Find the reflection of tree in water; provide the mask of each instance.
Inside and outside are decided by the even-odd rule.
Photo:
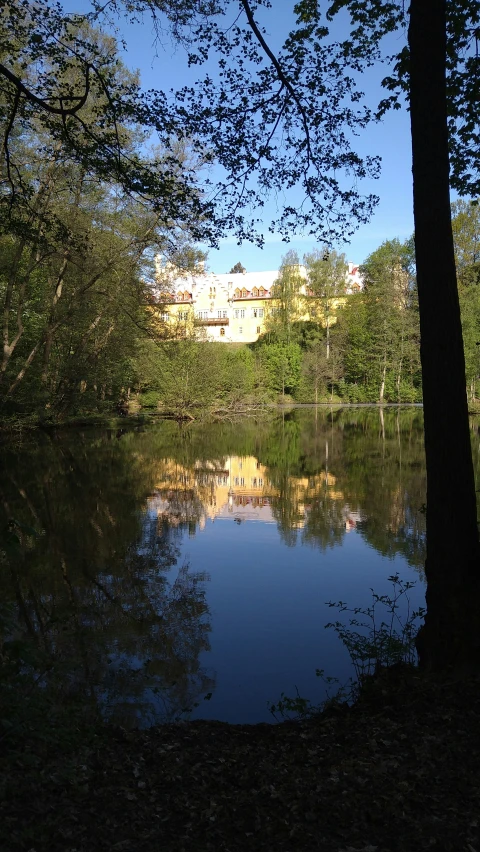
[[[222,471],[227,456],[249,456],[257,459],[267,485],[262,496],[268,499],[282,539],[287,546],[295,546],[298,542],[323,549],[341,544],[347,529],[355,528],[369,543],[385,556],[403,555],[414,567],[424,563],[424,517],[419,510],[425,501],[425,488],[422,413],[418,409],[386,410],[372,408],[298,409],[273,417],[269,423],[242,422],[233,426],[229,424],[192,425],[187,433],[169,431],[165,442],[170,460],[182,466],[196,482],[196,506],[193,495],[176,495],[178,518],[196,525],[211,503],[214,486],[212,469]],[[205,483],[199,475],[199,469],[205,472]]]
[[[88,446],[48,442],[40,454],[26,446],[17,453],[16,465],[6,453],[1,497],[3,529],[9,516],[46,531],[37,541],[22,534],[18,550],[4,565],[0,582],[3,600],[13,603],[22,632],[27,635],[47,681],[63,699],[76,696],[102,706],[107,714],[137,723],[147,719],[174,719],[214,685],[199,664],[199,654],[209,648],[208,636],[210,628],[205,593],[206,574],[192,574],[186,564],[175,572],[178,555],[175,529],[162,529],[159,534],[156,520],[139,511],[151,488],[149,463],[124,452],[104,438],[97,443],[88,440]]]
[[[425,557],[425,518],[420,510],[425,500],[425,487],[422,416],[417,409],[386,411],[371,409],[306,410],[292,412],[286,422],[284,417],[278,419],[272,430],[273,441],[258,456],[267,467],[267,476],[279,493],[272,498],[272,505],[282,538],[287,544],[294,545],[298,539],[298,529],[302,528],[301,542],[322,549],[341,544],[348,526],[356,526],[357,530],[374,548],[387,557],[403,555],[411,566],[422,567]],[[351,524],[352,512],[356,520]]]
[[[192,573],[186,563],[172,576],[171,568],[176,565],[178,551],[174,544],[181,534],[181,529],[162,526],[159,536],[156,519],[147,518],[144,525],[144,534],[140,546],[132,547],[126,561],[127,589],[123,577],[116,599],[122,602],[122,613],[118,615],[113,632],[115,637],[113,651],[109,651],[111,661],[106,679],[101,682],[102,699],[109,712],[115,717],[125,720],[129,715],[135,719],[142,715],[153,721],[172,721],[191,708],[201,696],[213,688],[214,683],[199,663],[199,655],[204,651],[208,651],[210,626],[205,587],[208,576],[205,572]],[[105,630],[105,620],[99,623],[99,631]],[[125,606],[125,591],[130,595]]]
[[[302,522],[303,517],[298,506],[298,497],[294,483],[287,472],[278,472],[270,469],[269,473],[272,484],[278,492],[278,496],[272,496],[270,502],[271,502],[272,514],[277,523],[281,539],[287,546],[292,547],[296,545],[298,536],[298,529]]]
[[[349,504],[360,506],[361,520],[356,528],[364,539],[384,557],[393,558],[398,555],[403,556],[411,566],[422,570],[425,559],[425,517],[422,512],[426,491],[425,469],[421,412],[415,409],[402,411],[366,411],[355,416],[361,429],[351,429],[345,445],[343,464],[346,469],[344,492]]]
[[[157,507],[159,522],[164,524],[165,528],[173,528],[177,527],[180,531],[186,526],[190,529],[195,529],[202,519],[204,515],[204,508],[202,500],[194,488],[182,490],[159,490],[150,502],[152,508]]]
[[[333,498],[325,488],[320,488],[316,494],[310,499],[310,503],[307,508],[305,525],[302,534],[302,543],[318,548],[324,551],[328,548],[332,548],[341,544],[345,535],[345,510],[343,502]]]
[[[40,433],[0,448],[0,531],[11,517],[46,532],[38,541],[22,537],[20,556],[1,567],[0,590],[4,600],[12,603],[30,640],[54,666],[49,675],[61,694],[81,694],[113,711],[147,716],[156,710],[171,719],[212,687],[198,660],[208,646],[209,623],[205,594],[206,575],[195,575],[183,566],[177,574],[178,544],[187,530],[192,532],[205,516],[205,506],[215,495],[214,476],[224,470],[228,456],[252,457],[262,466],[267,498],[284,542],[292,547],[297,541],[322,549],[339,544],[345,534],[345,517],[352,510],[359,534],[385,556],[403,555],[411,565],[423,565],[425,484],[421,412],[384,411],[383,421],[377,409],[339,411],[300,410],[261,423],[197,425],[186,432],[170,421],[142,434],[103,432]],[[171,460],[192,478],[181,487],[157,492],[162,460]],[[162,515],[161,503],[166,500],[168,511]]]

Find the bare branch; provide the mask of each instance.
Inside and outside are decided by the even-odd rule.
[[[279,79],[288,91],[296,104],[300,114],[305,135],[306,143],[306,147],[308,162],[311,158],[311,146],[308,116],[296,89],[284,72],[277,58],[269,47],[256,23],[251,9],[248,0],[239,0],[245,11],[249,25],[262,48],[270,60],[276,71]]]

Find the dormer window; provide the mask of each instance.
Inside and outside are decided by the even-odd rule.
[[[242,297],[245,298],[247,297],[248,293],[248,291],[244,288],[243,287],[242,293]]]
[[[258,288],[254,287],[252,293],[252,294],[254,297],[258,297],[259,295],[259,293]]]
[[[266,292],[264,288],[262,286],[259,291],[259,293],[260,297],[266,296],[265,295],[265,291]]]
[[[241,294],[241,292],[239,288],[238,287],[235,291],[235,298],[240,298]]]

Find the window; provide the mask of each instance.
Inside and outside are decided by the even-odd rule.
[[[248,293],[249,292],[245,289],[247,288],[243,288],[242,293],[242,297],[245,298],[247,297]]]
[[[237,319],[239,318],[239,311],[237,308],[234,312],[234,316],[236,320]]]
[[[261,327],[259,326],[257,326],[256,331],[257,334],[260,334],[261,332]]]
[[[253,318],[257,318],[257,309],[253,309],[252,312],[252,314]]]
[[[240,486],[244,486],[245,482],[244,477],[241,477],[240,480]]]
[[[180,314],[181,319],[186,320],[188,319],[188,312],[184,312]]]
[[[161,314],[161,320],[164,322],[168,321],[169,317],[169,314],[164,312],[164,313]]]
[[[259,487],[263,487],[263,478],[258,478],[258,485]]]
[[[221,310],[217,310],[217,317],[220,318],[222,317],[222,312]]]
[[[259,293],[260,297],[264,297],[266,292],[264,288],[262,286],[259,291]]]
[[[227,318],[227,312],[225,309],[222,313],[222,317],[224,318]]]
[[[222,328],[220,330],[220,336],[224,336],[225,334],[225,330],[226,329]]]
[[[252,478],[251,483],[253,488],[256,488],[257,486],[257,480],[256,478]]]
[[[258,288],[254,287],[252,291],[252,295],[255,297],[258,297],[259,293]]]
[[[239,478],[238,476],[234,478],[234,483],[237,487],[239,484]]]
[[[239,329],[239,333],[240,335],[243,334],[243,327],[240,326]]]
[[[241,310],[240,311],[240,318],[244,319],[245,317],[245,310],[243,309]]]
[[[239,288],[238,287],[235,291],[235,298],[240,298],[241,294],[241,292]]]
[[[264,316],[264,309],[260,309],[262,308],[258,309],[258,316],[259,318],[263,318]]]

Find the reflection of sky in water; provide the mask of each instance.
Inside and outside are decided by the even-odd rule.
[[[354,528],[344,536],[342,544],[324,551],[300,545],[288,548],[281,540],[276,524],[246,521],[239,524],[218,518],[210,521],[192,537],[185,533],[181,545],[181,561],[188,560],[193,571],[207,571],[211,579],[206,585],[207,600],[211,615],[211,651],[202,653],[199,660],[216,678],[216,686],[211,701],[200,700],[200,706],[193,711],[192,718],[208,718],[240,723],[272,720],[266,702],[276,702],[282,692],[294,697],[296,686],[302,696],[320,701],[325,695],[325,687],[314,674],[317,667],[345,682],[351,672],[347,652],[333,631],[323,629],[326,622],[336,620],[337,611],[324,605],[327,600],[343,600],[353,606],[370,605],[370,586],[380,595],[392,591],[387,578],[398,570],[404,580],[418,580],[419,576],[400,556],[394,560],[385,559],[366,543]],[[424,588],[419,581],[410,594],[414,608],[423,604]]]

